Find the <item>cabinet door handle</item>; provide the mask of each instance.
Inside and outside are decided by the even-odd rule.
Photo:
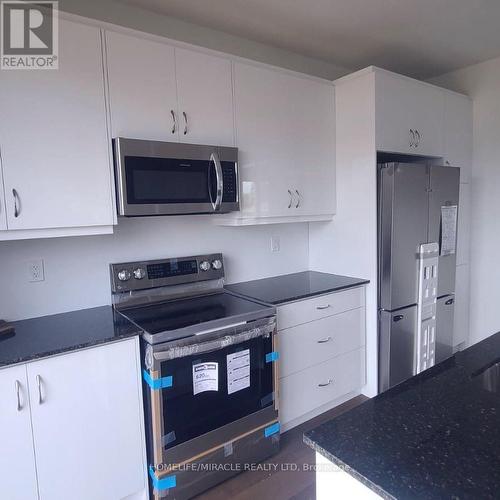
[[[333,383],[333,379],[327,379],[329,380],[326,383],[322,383],[318,384],[318,387],[325,387],[331,385]]]
[[[288,188],[288,192],[290,196],[290,201],[288,206],[289,210],[292,206],[293,200],[293,194],[291,190],[289,189]]]
[[[176,116],[174,110],[171,110],[171,112],[172,120],[173,124],[171,132],[173,134],[175,134],[177,126],[176,120]]]
[[[331,340],[332,342],[332,338],[333,337],[329,336],[323,339],[318,340],[317,343],[321,344],[330,342]]]
[[[18,412],[22,410],[23,407],[21,401],[21,393],[20,395],[21,389],[21,384],[18,379],[15,382],[15,386],[17,402],[17,410]]]
[[[412,128],[411,130],[410,128],[409,133],[409,143],[410,147],[414,147],[415,145],[415,134]]]
[[[187,135],[188,131],[188,120],[186,112],[183,111],[183,115],[185,123],[185,125],[183,133],[185,135]]]
[[[324,310],[330,308],[331,306],[330,304],[326,304],[328,305],[318,306],[315,308],[318,310]]]
[[[416,140],[415,148],[416,147],[418,147],[420,143],[421,138],[420,134],[418,130],[415,130]]]
[[[297,203],[295,207],[295,208],[299,208],[299,207],[301,203],[301,196],[299,191],[297,190],[295,190],[295,194],[296,193],[298,198],[297,199]]]
[[[19,195],[19,194],[16,189],[12,189],[12,192],[14,200],[14,214],[15,218],[18,218],[21,213],[21,201]]]
[[[39,405],[40,405],[44,403],[44,401],[42,393],[42,383],[43,381],[40,375],[37,375],[36,378],[38,388],[39,396],[39,401],[38,399]]]

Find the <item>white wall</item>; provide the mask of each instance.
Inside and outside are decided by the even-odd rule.
[[[0,319],[14,320],[103,305],[110,303],[110,286],[108,265],[113,262],[120,262],[156,258],[183,256],[222,251],[225,258],[227,282],[235,282],[301,271],[308,269],[308,224],[288,224],[254,227],[230,228],[213,226],[206,217],[120,219],[114,235],[0,242]],[[29,283],[27,273],[27,262],[41,258],[45,260],[45,282]],[[281,251],[272,254],[270,238],[276,235],[280,237]]]
[[[110,0],[62,0],[59,4],[60,9],[69,13],[119,25],[149,33],[251,59],[265,63],[332,80],[351,72],[350,70],[328,62],[308,57],[285,50],[212,29],[204,27],[132,6]]]
[[[433,79],[433,83],[467,94],[473,99],[474,153],[471,181],[471,244],[470,267],[471,277],[470,344],[475,343],[500,330],[500,261],[499,257],[500,241],[500,58],[465,68]]]

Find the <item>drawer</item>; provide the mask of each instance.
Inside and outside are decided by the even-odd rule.
[[[280,353],[279,374],[281,378],[315,365],[339,355],[363,346],[365,342],[365,308],[359,308],[287,329],[278,333],[278,344]]]
[[[362,387],[365,382],[365,348],[360,348],[284,378],[280,380],[280,420],[283,424],[291,421],[315,409]]]
[[[358,287],[341,291],[295,302],[278,307],[277,313],[278,323],[278,330],[281,330],[336,314],[342,312],[364,306],[364,287]]]

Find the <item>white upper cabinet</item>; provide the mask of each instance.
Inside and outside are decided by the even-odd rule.
[[[239,63],[234,63],[234,76],[236,145],[239,149],[239,159],[241,194],[241,212],[231,219],[235,224],[257,223],[292,220],[302,216],[305,220],[312,215],[331,217],[335,211],[334,106],[333,88],[331,84],[265,67]]]
[[[234,146],[234,141],[231,68],[231,60],[186,49],[176,48],[170,45],[116,32],[106,32],[107,60],[110,102],[112,136],[164,141]]]
[[[120,500],[136,494],[133,498],[146,498],[137,494],[145,489],[146,467],[144,453],[141,394],[138,373],[137,338],[29,363],[27,368],[39,494],[40,500],[71,498],[75,500]],[[17,466],[23,469],[25,462],[20,460]]]
[[[2,71],[0,77],[0,144],[6,201],[8,229],[38,229],[112,225],[114,220],[109,146],[106,125],[106,116],[100,31],[94,27],[61,20],[59,26],[59,70]]]
[[[2,445],[2,453],[0,453],[0,498],[14,500],[38,500],[34,451],[32,437],[28,389],[25,364],[0,370],[0,392],[2,400],[0,408],[0,438]]]
[[[178,116],[174,48],[168,45],[114,32],[106,32],[106,46],[111,118],[111,128],[112,138],[121,137],[166,141],[178,141],[180,121]]]
[[[439,157],[443,156],[444,146],[444,91],[436,87],[392,73],[376,69],[375,78],[376,149],[380,151]]]
[[[234,132],[231,69],[231,63],[229,59],[189,50],[176,48],[175,53],[179,118],[179,134],[180,142],[234,146]]]
[[[472,100],[466,96],[446,91],[445,98],[444,154],[445,164],[457,167],[460,167],[460,179],[461,183],[468,183],[470,179],[472,165],[473,137],[473,129]]]

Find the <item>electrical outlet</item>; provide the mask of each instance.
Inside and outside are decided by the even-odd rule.
[[[44,263],[42,259],[38,259],[40,260],[36,260],[28,262],[27,270],[28,272],[28,278],[29,282],[37,282],[44,281],[45,277],[44,274]]]
[[[280,237],[278,236],[272,236],[271,239],[271,252],[280,252]]]

